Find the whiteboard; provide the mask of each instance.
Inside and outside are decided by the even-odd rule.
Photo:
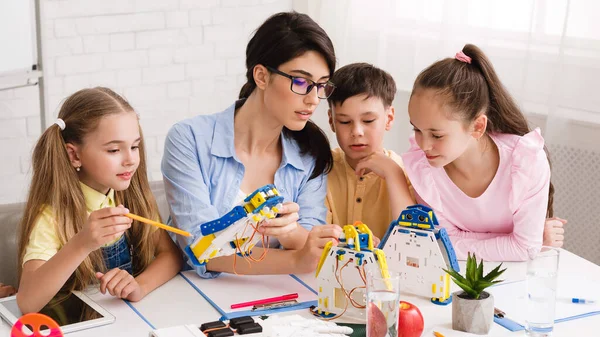
[[[36,33],[35,10],[33,0],[0,0],[0,48],[2,51],[0,54],[0,78],[10,77],[12,79],[20,75],[26,80],[28,74],[32,73],[32,66],[37,64]]]

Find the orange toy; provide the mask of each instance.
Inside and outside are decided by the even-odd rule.
[[[64,336],[58,324],[51,318],[45,315],[37,313],[31,313],[23,316],[16,321],[11,331],[11,337],[64,337]],[[26,326],[34,332],[31,334],[26,334],[22,329]],[[41,333],[42,328],[51,330],[49,334]]]

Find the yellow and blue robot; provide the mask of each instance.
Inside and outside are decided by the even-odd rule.
[[[236,206],[229,212],[220,218],[200,225],[200,233],[189,246],[183,250],[194,265],[202,267],[209,259],[221,256],[227,256],[235,254],[239,256],[245,256],[249,254],[254,246],[261,240],[262,235],[255,231],[263,220],[275,218],[278,214],[284,199],[273,184],[269,184],[258,189],[246,197],[241,205]]]
[[[385,253],[390,271],[399,272],[401,276],[402,290],[419,295],[430,297],[433,303],[443,305],[451,303],[452,298],[450,292],[450,276],[441,269],[451,268],[459,272],[459,265],[451,242],[445,229],[440,227],[434,212],[429,207],[422,205],[413,205],[402,211],[398,219],[392,222],[379,246]]]
[[[382,250],[375,248],[373,244],[373,236],[371,231],[363,222],[357,222],[353,225],[347,225],[343,227],[343,234],[339,239],[339,243],[335,248],[331,241],[326,244],[316,270],[318,293],[318,306],[310,310],[316,315],[325,318],[330,318],[342,315],[363,320],[365,319],[366,292],[365,283],[366,273],[372,273],[379,274],[383,277],[389,277],[385,254]]]

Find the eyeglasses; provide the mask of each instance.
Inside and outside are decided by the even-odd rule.
[[[291,80],[291,84],[290,88],[292,92],[301,95],[308,95],[315,86],[317,89],[317,94],[318,98],[322,99],[326,99],[331,96],[335,88],[334,84],[328,81],[324,83],[318,83],[309,79],[302,77],[292,76],[269,66],[265,66],[268,70],[279,75],[289,78]]]

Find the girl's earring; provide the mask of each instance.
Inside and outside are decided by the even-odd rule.
[[[77,166],[79,167],[76,167],[76,171],[79,172],[80,172],[81,168],[81,166]]]

